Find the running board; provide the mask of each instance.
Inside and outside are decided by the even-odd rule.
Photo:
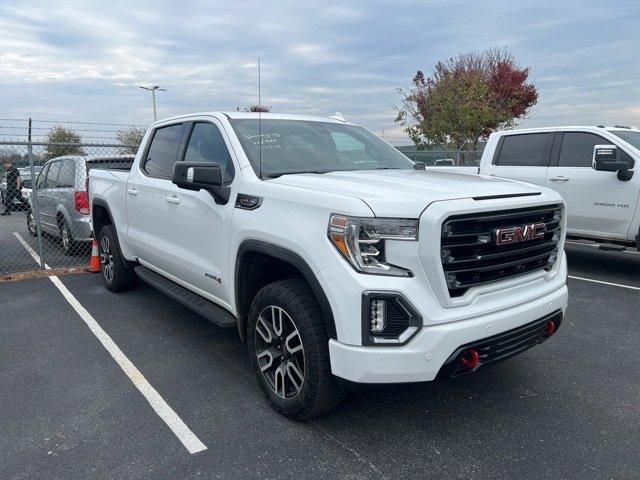
[[[610,251],[621,252],[626,250],[626,247],[622,245],[602,243],[598,245],[598,248],[603,251]]]
[[[206,318],[220,327],[227,328],[236,327],[237,323],[236,318],[225,309],[166,278],[143,266],[135,266],[134,271],[141,280],[159,290],[198,314]]]

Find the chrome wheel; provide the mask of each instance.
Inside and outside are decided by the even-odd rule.
[[[105,236],[103,236],[100,241],[100,259],[102,268],[102,272],[106,282],[110,284],[113,279],[113,256],[111,253],[109,239]]]
[[[264,308],[259,315],[256,323],[255,334],[255,349],[259,368],[271,389],[281,398],[290,399],[295,397],[301,392],[305,378],[305,365],[304,350],[301,337],[293,321],[284,309],[272,305]]]
[[[27,225],[29,233],[33,236],[37,236],[37,228],[36,228],[34,216],[32,211],[27,212]]]
[[[67,225],[64,222],[61,228],[61,235],[63,247],[66,252],[70,252],[71,246],[72,238]]]

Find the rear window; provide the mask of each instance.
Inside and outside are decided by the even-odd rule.
[[[111,169],[129,171],[133,164],[135,157],[133,156],[116,156],[118,157],[95,158],[88,159],[86,162],[86,172],[88,173],[94,169]]]
[[[172,177],[174,165],[176,161],[180,145],[184,131],[184,124],[177,124],[156,129],[149,148],[147,151],[143,168],[146,173],[150,176],[158,178],[169,179]]]
[[[499,150],[497,158],[494,160],[494,164],[500,166],[547,166],[550,150],[554,134],[552,133],[540,133],[537,134],[508,135],[503,137],[502,144]]]

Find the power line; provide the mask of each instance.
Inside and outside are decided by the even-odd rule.
[[[133,126],[142,127],[146,128],[149,125],[143,124],[128,124],[116,123],[94,122],[70,121],[61,120],[37,119],[32,119],[32,122],[63,124],[91,125],[112,126],[116,126],[129,127]],[[26,122],[30,119],[26,118],[0,118],[0,121],[17,122]]]
[[[105,133],[109,132],[118,133],[120,130],[93,129],[76,129],[72,129],[76,132],[101,132]],[[17,126],[4,126],[0,125],[0,129],[25,130],[29,127]],[[51,130],[51,127],[32,127],[32,130],[47,130],[47,131]]]

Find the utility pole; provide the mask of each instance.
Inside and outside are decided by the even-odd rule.
[[[155,91],[166,91],[166,89],[163,89],[156,85],[155,85],[151,87],[139,86],[139,88],[146,90],[151,91],[152,95],[153,109],[154,117],[154,121],[157,121],[156,97]]]

